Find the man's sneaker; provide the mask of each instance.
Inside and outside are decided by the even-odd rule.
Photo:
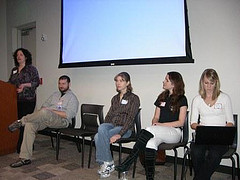
[[[21,167],[21,166],[31,164],[31,160],[29,159],[20,159],[14,163],[10,164],[10,167],[14,168]]]
[[[109,173],[113,172],[115,169],[114,161],[110,161],[112,162],[105,162],[101,165],[99,171],[98,169],[98,174],[101,175],[105,172],[107,171],[105,170],[109,171]]]
[[[14,122],[8,126],[8,130],[12,132],[18,129],[22,126],[22,124],[20,120],[18,120]]]

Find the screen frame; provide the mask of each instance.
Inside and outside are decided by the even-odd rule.
[[[167,57],[147,58],[128,59],[102,60],[104,61],[99,60],[97,61],[69,63],[63,63],[62,55],[63,45],[63,0],[61,0],[61,29],[60,50],[60,55],[59,64],[58,68],[64,68],[81,67],[102,66],[113,66],[130,65],[159,64],[167,64],[190,63],[194,63],[194,60],[192,56],[191,46],[189,29],[188,14],[187,5],[186,0],[184,0],[185,26],[185,48],[186,56],[172,57]]]

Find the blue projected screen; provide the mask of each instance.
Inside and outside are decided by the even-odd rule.
[[[185,0],[62,0],[61,48],[60,63],[59,67],[103,66],[112,65],[145,64],[170,63],[193,62],[191,52],[186,11],[186,4]]]

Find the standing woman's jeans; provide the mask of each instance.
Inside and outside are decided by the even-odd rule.
[[[103,162],[111,162],[113,159],[110,148],[110,138],[115,135],[119,133],[122,128],[122,126],[116,126],[116,128],[113,124],[109,123],[104,123],[100,125],[98,129],[98,133],[96,134],[94,138],[96,147],[96,160],[99,164],[103,164]],[[131,136],[132,131],[130,130],[129,130],[121,137],[123,138],[127,138]]]

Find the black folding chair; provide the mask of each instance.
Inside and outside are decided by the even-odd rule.
[[[97,132],[99,124],[103,123],[103,105],[89,104],[82,104],[81,107],[81,126],[80,128],[76,128],[60,129],[57,134],[57,138],[56,157],[58,161],[60,142],[60,140],[62,135],[72,136],[76,138],[80,145],[80,141],[82,140],[82,167],[84,167],[84,163],[85,143],[85,137],[90,137],[91,139],[91,144],[90,146],[92,146],[92,143],[94,136]],[[87,166],[90,167],[90,164]],[[99,118],[99,122],[97,121]],[[91,150],[92,147],[90,147]]]

